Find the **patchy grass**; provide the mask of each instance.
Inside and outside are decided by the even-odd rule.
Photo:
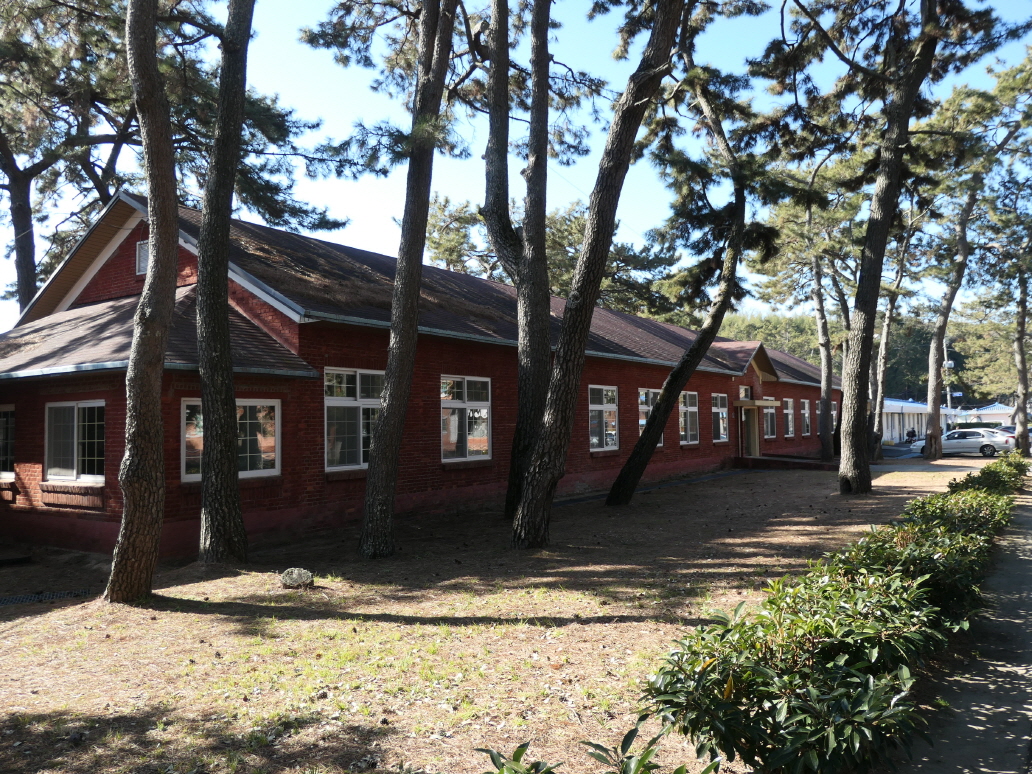
[[[418,771],[455,773],[484,771],[486,760],[472,748],[486,746],[508,751],[529,738],[535,757],[566,764],[571,773],[597,770],[576,745],[583,738],[614,745],[633,720],[641,683],[683,629],[703,622],[709,609],[757,601],[767,578],[800,570],[809,559],[853,539],[860,530],[898,514],[905,500],[943,487],[952,475],[929,467],[882,476],[872,497],[839,498],[833,472],[755,472],[642,493],[629,508],[607,509],[595,501],[555,509],[552,546],[546,551],[514,552],[506,548],[508,530],[495,513],[401,520],[401,555],[376,564],[357,558],[353,533],[259,551],[249,567],[206,569],[195,565],[165,570],[158,578],[159,593],[143,606],[108,606],[98,602],[19,605],[0,609],[0,770],[7,772],[275,772]],[[103,584],[102,564],[47,552],[32,566],[0,570],[0,588],[53,590]],[[304,566],[317,573],[317,588],[300,593],[281,590],[277,574],[288,566]],[[661,759],[681,763],[694,758],[686,745],[671,739]],[[978,466],[979,460],[953,460],[951,464]]]

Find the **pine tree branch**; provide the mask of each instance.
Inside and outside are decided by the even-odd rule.
[[[819,21],[800,0],[792,0],[799,9],[810,21],[813,26],[824,40],[830,50],[850,69],[886,83],[890,82],[889,78],[882,74],[857,62],[851,58],[840,49],[830,34],[824,28]]]

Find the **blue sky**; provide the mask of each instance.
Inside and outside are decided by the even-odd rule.
[[[407,121],[401,105],[368,89],[375,72],[358,68],[344,69],[334,63],[331,52],[314,50],[298,42],[299,30],[323,20],[331,6],[327,0],[257,0],[249,69],[249,84],[260,92],[279,95],[282,103],[308,119],[322,118],[324,128],[309,138],[312,143],[326,136],[342,139],[358,120],[370,123],[389,117],[404,127]],[[320,237],[391,255],[396,252],[404,197],[404,168],[399,168],[386,178],[365,177],[358,181],[298,179],[297,196],[314,204],[328,207],[334,216],[351,219],[349,227]],[[634,63],[612,60],[618,16],[612,15],[589,22],[583,17],[589,3],[557,0],[555,13],[565,26],[556,32],[555,58],[608,79],[613,89],[621,89]],[[746,58],[757,55],[777,28],[777,16],[769,14],[763,17],[722,20],[703,37],[696,60],[741,73]],[[646,232],[667,217],[670,195],[647,162],[633,166],[627,178],[618,215],[621,223],[618,240],[641,243]],[[481,157],[486,136],[484,122],[476,120],[459,127],[473,149],[470,160],[438,158],[435,165],[434,190],[456,201],[481,202],[484,184]],[[550,208],[558,208],[578,199],[586,201],[593,186],[599,151],[605,139],[605,126],[594,126],[591,140],[593,152],[571,167],[549,166]],[[1032,11],[1032,1],[1009,0],[997,3],[1000,13],[1010,18]],[[10,327],[18,316],[15,302],[0,302],[0,331]],[[1015,43],[1002,50],[997,57],[1013,65],[1024,55],[1024,43]],[[523,188],[518,159],[511,164],[511,195],[522,199]],[[982,62],[958,79],[980,85],[988,83]],[[0,262],[0,283],[14,281],[13,261]],[[10,241],[10,232],[0,229],[0,240]]]

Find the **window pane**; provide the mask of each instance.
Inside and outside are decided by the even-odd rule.
[[[452,409],[442,409],[442,459],[449,459],[462,458],[466,457],[467,440],[466,409],[456,408]]]
[[[369,451],[371,443],[371,437],[372,431],[380,412],[380,408],[376,407],[362,407],[362,462],[367,465],[369,461]]]
[[[185,408],[184,449],[185,464],[184,473],[188,475],[201,475],[201,460],[203,449],[203,420],[200,404],[186,404]]]
[[[603,403],[607,405],[617,405],[617,389],[603,389]]]
[[[589,390],[589,403],[593,405],[601,405],[603,402],[602,388],[592,387]]]
[[[0,414],[0,472],[14,473],[14,411],[2,411]]]
[[[144,274],[148,271],[149,257],[149,243],[146,241],[137,242],[136,251],[136,274]]]
[[[275,429],[275,406],[237,405],[238,436],[238,471],[246,471],[272,469],[276,468]]]
[[[699,442],[699,425],[698,412],[694,411],[688,413],[688,442],[695,443]]]
[[[638,402],[639,406],[646,406],[650,405],[649,400],[649,390],[638,390]]]
[[[603,416],[605,435],[605,447],[616,447],[618,439],[617,432],[617,412],[612,410],[603,411]]]
[[[75,406],[52,406],[48,408],[47,427],[47,466],[48,476],[66,477],[70,478],[75,476]]]
[[[441,379],[441,400],[447,400],[464,401],[463,380],[459,379]]]
[[[353,373],[327,372],[324,375],[324,395],[328,397],[335,397],[356,398],[356,375]]]
[[[471,380],[467,379],[465,383],[466,391],[466,400],[470,402],[489,402],[489,382],[481,380]]]
[[[640,409],[638,413],[639,419],[639,435],[641,435],[647,422],[650,413],[648,409]]]
[[[104,424],[105,406],[87,406],[78,408],[78,475],[104,476]]]
[[[489,455],[489,423],[488,408],[469,408],[467,412],[467,457],[485,457]],[[467,389],[471,392],[470,383],[467,381]]]
[[[327,406],[326,411],[326,431],[327,467],[358,465],[360,461],[359,452],[359,406]]]
[[[383,389],[383,375],[379,374],[367,374],[363,373],[359,375],[359,399],[366,399],[379,400]]]
[[[603,447],[603,410],[589,410],[589,430],[590,448],[597,449]]]

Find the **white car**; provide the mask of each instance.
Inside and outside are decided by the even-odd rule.
[[[943,454],[979,453],[983,456],[990,457],[994,456],[999,452],[1011,452],[1014,447],[1014,441],[1012,437],[986,429],[953,430],[943,436],[942,441]],[[911,452],[924,453],[925,439],[919,439],[911,445]]]

